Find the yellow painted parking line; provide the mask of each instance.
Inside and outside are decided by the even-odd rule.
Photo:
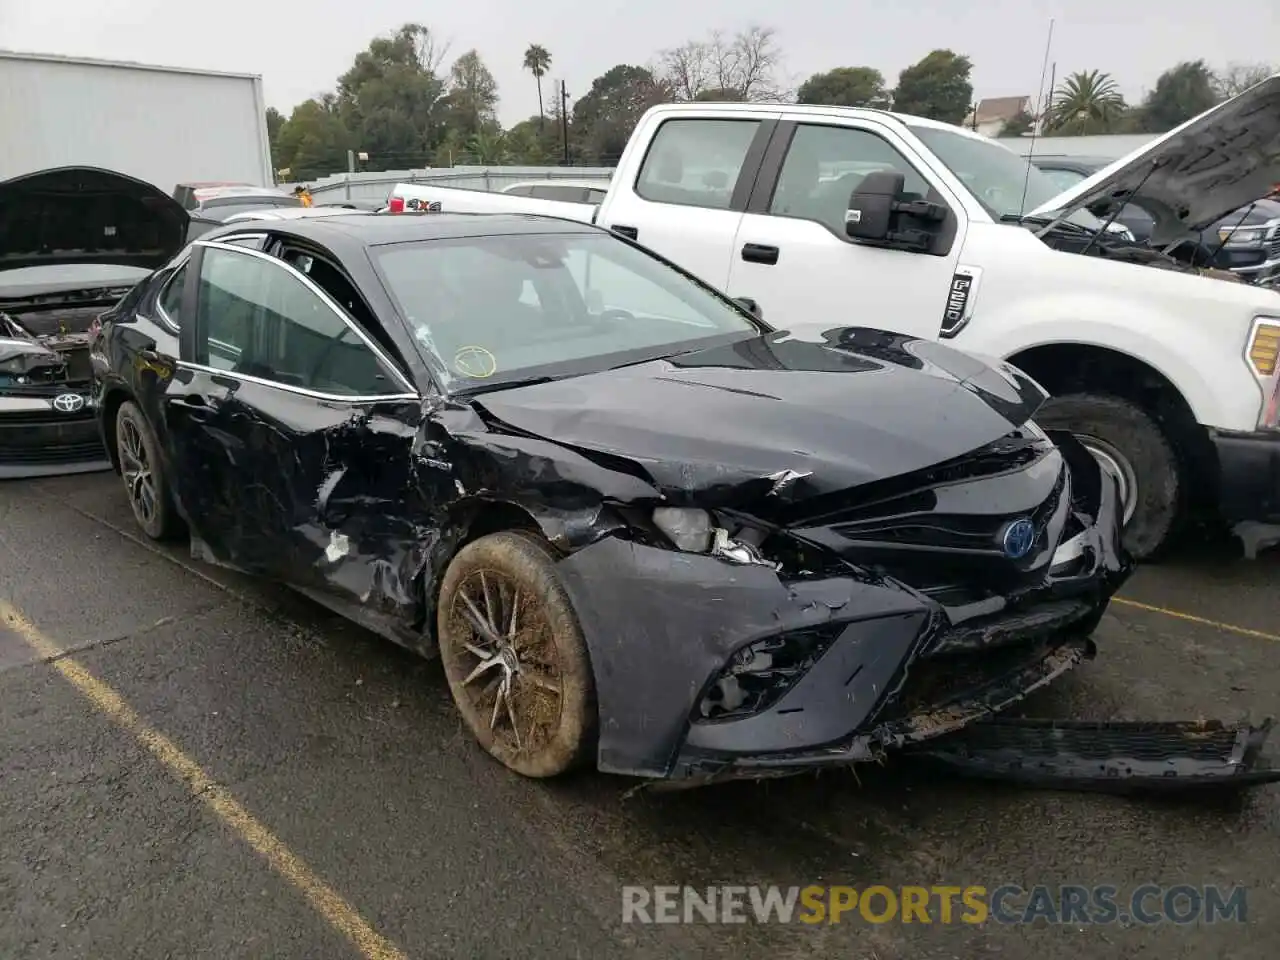
[[[1223,622],[1201,617],[1173,609],[1148,604],[1120,597],[1114,597],[1113,602],[1122,605],[1222,630],[1259,639],[1280,642],[1280,635],[1270,633]]]
[[[61,648],[40,631],[21,611],[8,602],[0,598],[0,618],[98,710],[140,743],[170,772],[179,778],[217,817],[269,863],[280,876],[301,893],[330,926],[346,937],[367,960],[409,960],[399,948],[374,930],[344,898],[322,880],[311,868],[237,801],[226,788],[216,781],[169,739],[153,728],[109,686],[72,659],[64,656]]]

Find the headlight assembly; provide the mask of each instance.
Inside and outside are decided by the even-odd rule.
[[[665,534],[679,550],[694,553],[707,553],[711,547],[714,524],[709,513],[701,509],[689,508],[659,507],[654,510],[652,517],[655,526]]]
[[[781,565],[765,558],[757,546],[740,538],[731,537],[728,530],[718,525],[716,520],[708,511],[696,508],[659,507],[653,510],[652,522],[679,550],[690,553],[707,554],[731,563],[761,565],[777,570]]]

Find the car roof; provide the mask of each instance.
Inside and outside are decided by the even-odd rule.
[[[335,250],[440,239],[487,236],[602,233],[601,229],[579,221],[536,215],[443,213],[419,214],[374,214],[358,211],[346,211],[336,215],[286,220],[282,219],[247,221],[229,224],[203,235],[200,239],[213,240],[255,227],[260,230],[265,227],[274,233],[307,239]]]
[[[1029,158],[1033,163],[1050,162],[1056,165],[1071,166],[1092,169],[1100,169],[1114,162],[1114,158],[1108,158],[1089,156],[1033,154]]]

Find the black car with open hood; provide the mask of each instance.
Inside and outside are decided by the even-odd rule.
[[[100,424],[140,527],[157,540],[189,532],[194,556],[285,583],[423,655],[440,655],[456,707],[482,747],[512,770],[549,777],[587,761],[606,771],[687,784],[737,776],[762,777],[867,761],[967,732],[1095,654],[1092,633],[1131,566],[1119,543],[1118,482],[1071,436],[1049,437],[1032,420],[1046,393],[1019,370],[932,342],[837,322],[817,341],[773,330],[737,304],[639,246],[593,226],[539,217],[436,214],[266,220],[214,229],[105,317],[93,350],[105,360],[96,384]],[[1236,758],[1235,738],[1262,736],[1241,726],[1206,745],[1173,729],[1154,734],[1118,779],[1170,783],[1169,773],[1242,781],[1269,777]],[[1068,746],[1122,757],[1132,729],[1077,734]],[[1004,727],[990,751],[970,732],[965,755],[991,766],[1009,754]],[[1019,727],[1023,742],[1052,750],[1053,730]],[[1105,765],[1082,764],[1074,779],[1096,781]]]
[[[186,238],[188,216],[178,203],[150,184],[111,171],[85,167],[64,167],[25,175],[0,183],[0,477],[20,477],[108,469],[110,464],[99,439],[91,404],[89,335],[97,316],[181,250]]]

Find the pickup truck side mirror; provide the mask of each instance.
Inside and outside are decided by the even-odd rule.
[[[905,175],[898,171],[875,171],[866,175],[851,195],[845,219],[846,232],[849,238],[874,242],[886,240],[890,231],[893,202],[904,192]]]
[[[917,252],[928,252],[947,214],[945,205],[926,200],[904,191],[905,175],[897,170],[879,170],[866,175],[851,196],[845,219],[845,232],[850,239],[870,244]]]
[[[762,310],[758,303],[754,299],[745,297],[733,298],[737,304],[746,310],[757,319],[763,319]]]

